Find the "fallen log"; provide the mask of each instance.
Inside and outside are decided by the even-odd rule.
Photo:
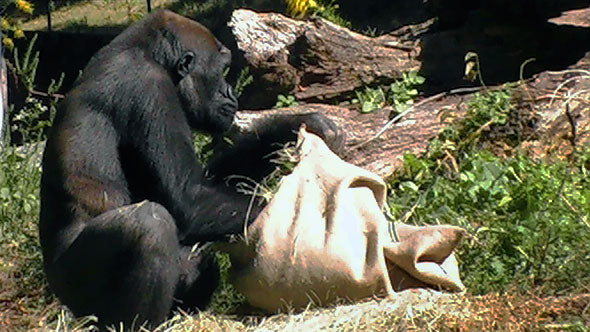
[[[356,33],[321,18],[314,18],[304,21],[291,19],[283,15],[275,13],[258,13],[248,10],[243,9],[234,11],[229,24],[236,39],[237,43],[252,71],[258,84],[255,89],[249,89],[248,98],[242,102],[247,108],[251,105],[271,107],[275,102],[277,94],[292,94],[301,102],[324,102],[351,97],[354,90],[367,85],[381,85],[391,83],[405,72],[418,69],[420,64],[415,58],[420,51],[413,42],[402,42],[400,37],[389,35],[373,38]]]
[[[418,101],[406,112],[399,114],[389,106],[370,113],[362,113],[353,108],[320,104],[309,104],[280,109],[239,111],[237,115],[237,123],[242,130],[247,131],[250,125],[258,119],[283,114],[321,112],[341,127],[346,136],[346,142],[341,157],[347,161],[376,173],[385,178],[389,176],[403,164],[402,156],[406,153],[422,154],[428,147],[429,141],[438,135],[440,129],[465,115],[468,108],[468,102],[477,88],[463,88],[437,94]],[[493,132],[488,139],[490,144],[501,143],[503,135],[510,135],[510,132],[518,131],[524,142],[517,148],[536,158],[557,155],[568,158],[577,149],[590,143],[590,112],[586,112],[590,106],[590,76],[587,69],[590,64],[590,52],[577,63],[566,70],[558,72],[543,72],[513,88],[513,104],[517,112],[513,113],[507,124],[488,129]],[[508,147],[500,145],[498,149],[491,148],[501,155],[510,155],[515,147]],[[489,91],[500,87],[488,87]]]
[[[360,113],[357,109],[321,104],[307,104],[286,108],[258,111],[238,111],[236,123],[246,132],[249,126],[258,119],[279,114],[297,114],[315,112],[321,112],[336,123],[343,131],[346,136],[346,142],[341,157],[346,161],[374,172],[385,178],[391,175],[395,169],[401,166],[403,161],[401,157],[407,152],[420,154],[427,148],[429,140],[435,136],[444,124],[437,111],[449,103],[459,104],[462,96],[450,96],[442,100],[429,98],[429,102],[414,108],[397,122],[388,124],[396,113],[392,108],[386,107],[371,113]],[[388,127],[380,134],[382,128]]]

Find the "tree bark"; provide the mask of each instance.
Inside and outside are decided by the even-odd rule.
[[[413,42],[403,43],[399,37],[389,35],[373,38],[356,33],[320,18],[312,18],[306,21],[296,20],[274,13],[259,13],[242,9],[234,12],[229,24],[237,41],[238,48],[242,51],[247,62],[253,69],[256,81],[262,84],[248,90],[249,99],[241,102],[248,108],[261,108],[273,106],[278,94],[292,94],[299,100],[305,102],[323,102],[351,97],[354,90],[367,85],[381,85],[391,83],[404,72],[418,69],[420,64],[416,57],[420,50]]]
[[[477,88],[463,88],[437,94],[417,101],[411,109],[397,119],[396,112],[388,106],[371,113],[360,113],[357,109],[321,104],[306,104],[287,108],[238,112],[236,124],[245,132],[258,119],[283,114],[321,112],[337,124],[346,136],[346,142],[341,157],[346,161],[374,172],[386,179],[404,164],[402,158],[405,153],[423,154],[428,147],[430,140],[436,136],[443,127],[458,121],[467,113],[469,100],[474,98],[473,93]],[[512,113],[506,124],[487,128],[482,148],[486,147],[499,155],[511,155],[516,149],[538,158],[554,155],[568,157],[581,147],[590,145],[590,81],[587,77],[587,69],[590,65],[590,51],[585,57],[563,72],[546,72],[539,74],[511,89],[513,97],[512,102],[516,111]],[[516,131],[523,142],[517,147],[510,147],[503,143]],[[501,87],[488,87],[488,91]],[[562,85],[567,79],[568,85]]]
[[[392,108],[386,107],[371,113],[361,113],[355,109],[322,104],[308,104],[285,108],[260,111],[238,111],[236,124],[243,130],[247,131],[251,124],[260,118],[271,117],[277,114],[294,114],[318,112],[322,113],[337,124],[342,130],[347,139],[341,157],[346,161],[376,173],[385,178],[392,175],[394,171],[402,165],[403,161],[401,157],[408,152],[420,154],[425,151],[431,138],[435,137],[444,124],[437,112],[450,104],[461,104],[462,96],[446,96],[443,101],[442,94],[440,97],[429,98],[429,102],[413,109],[390,126],[377,137],[378,133],[392,120],[395,112]]]

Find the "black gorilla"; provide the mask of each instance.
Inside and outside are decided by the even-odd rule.
[[[207,305],[220,277],[216,260],[190,249],[199,242],[225,239],[225,235],[241,233],[244,228],[250,197],[238,193],[223,182],[223,175],[244,174],[259,179],[269,162],[262,157],[275,148],[272,143],[294,139],[294,132],[303,122],[325,138],[338,140],[338,130],[329,120],[318,114],[287,116],[260,123],[252,135],[239,137],[232,149],[226,148],[205,168],[197,161],[191,142],[191,129],[202,130],[218,135],[230,129],[237,107],[237,101],[222,74],[230,62],[231,54],[208,30],[198,23],[168,11],[158,11],[130,27],[94,56],[60,106],[44,152],[41,191],[40,237],[46,274],[51,288],[76,316],[96,314],[102,327],[121,322],[126,325],[147,323],[152,326],[164,320],[173,308],[179,306],[188,309]],[[256,210],[250,215],[250,222],[256,215]]]

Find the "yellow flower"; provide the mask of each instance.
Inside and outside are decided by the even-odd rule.
[[[2,40],[3,43],[6,48],[10,50],[13,50],[14,46],[14,43],[11,38],[5,37]]]
[[[1,19],[0,28],[5,31],[9,29],[11,26],[11,25],[8,20],[7,20],[3,18]]]
[[[319,7],[315,0],[286,0],[287,4],[288,13],[293,17],[303,17],[307,13],[309,9],[314,9]]]
[[[25,0],[16,0],[16,2],[15,3],[17,8],[21,11],[28,14],[32,14],[33,12],[33,8],[32,4]]]
[[[16,29],[14,32],[14,38],[21,39],[19,38],[24,38],[25,36],[23,30],[19,29]]]

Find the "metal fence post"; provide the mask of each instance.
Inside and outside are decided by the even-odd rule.
[[[52,28],[51,13],[53,5],[52,0],[47,0],[47,4],[46,8],[47,12],[47,25],[48,31],[52,31]]]
[[[3,49],[2,40],[2,32],[0,28],[0,146],[4,145],[4,131],[5,107],[5,97],[6,99],[4,85],[5,70]]]

